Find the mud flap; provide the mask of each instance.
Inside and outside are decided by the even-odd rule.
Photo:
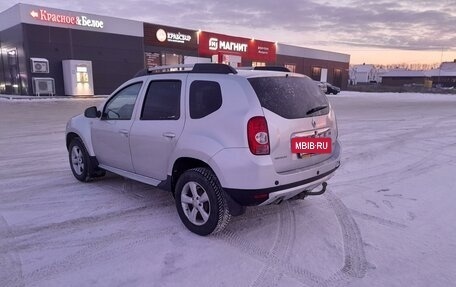
[[[228,207],[231,215],[234,216],[239,216],[245,213],[246,209],[246,207],[239,204],[234,200],[232,198],[228,193],[224,191],[224,195],[228,204]]]

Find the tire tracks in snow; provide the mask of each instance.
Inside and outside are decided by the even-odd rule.
[[[83,269],[92,264],[97,264],[115,259],[120,255],[124,256],[142,244],[184,230],[177,218],[174,225],[154,228],[144,231],[121,230],[107,234],[80,240],[65,241],[65,237],[76,231],[88,230],[101,224],[105,226],[111,222],[117,222],[120,217],[125,218],[138,216],[145,210],[151,210],[152,214],[146,216],[168,216],[175,211],[174,208],[167,208],[165,203],[156,202],[153,207],[149,205],[92,216],[84,217],[27,229],[10,230],[0,248],[0,260],[2,268],[0,270],[0,286],[25,286],[21,281],[36,284],[47,280],[66,272]],[[13,269],[10,265],[12,261],[10,257],[11,252],[26,252],[36,250],[42,250],[47,248],[52,251],[59,249],[76,248],[74,252],[61,258],[57,258],[53,261],[26,274],[20,273],[20,282],[11,276],[15,270],[22,270],[16,261]],[[3,268],[3,254],[8,255],[7,268]],[[2,273],[3,269],[6,274],[8,281],[4,280]],[[2,225],[0,220],[0,230],[4,235]],[[60,239],[56,240],[55,233]]]
[[[0,285],[4,287],[16,287],[25,286],[24,277],[23,277],[21,260],[17,254],[15,254],[15,249],[0,250]],[[0,235],[2,235],[0,238],[0,242],[4,241],[9,235],[10,237],[11,229],[6,221],[2,215],[0,215]],[[2,236],[5,235],[5,237]]]
[[[101,262],[107,262],[118,257],[121,254],[125,254],[137,247],[142,243],[171,234],[182,229],[177,223],[175,226],[170,226],[148,231],[131,234],[127,232],[118,232],[99,237],[95,240],[91,240],[89,243],[79,250],[69,255],[62,259],[37,269],[26,275],[25,278],[27,282],[35,282],[49,279],[64,272],[78,270],[86,268],[92,264],[98,264]],[[118,246],[115,248],[108,248],[114,244]],[[118,242],[128,240],[128,242],[123,244]],[[132,241],[131,239],[140,237]]]
[[[289,260],[296,237],[295,238],[296,223],[294,211],[290,206],[289,202],[284,202],[285,208],[280,209],[279,218],[279,224],[276,239],[270,254],[273,256],[285,261]],[[283,272],[276,272],[274,267],[270,264],[266,264],[263,268],[260,273],[251,286],[256,287],[276,286],[283,276]]]
[[[0,252],[4,252],[8,249],[21,247],[26,249],[32,247],[34,246],[27,243],[31,242],[36,243],[36,240],[42,237],[51,236],[57,232],[61,236],[72,233],[75,229],[79,230],[101,224],[106,224],[113,221],[116,221],[120,218],[126,218],[136,216],[142,212],[149,211],[151,212],[147,216],[168,216],[175,211],[173,208],[167,208],[175,204],[169,201],[164,202],[158,202],[151,204],[141,206],[117,211],[108,212],[91,216],[81,217],[60,222],[52,223],[40,226],[26,227],[19,228],[12,230],[6,235],[6,239],[14,240],[13,245],[7,243],[0,247]]]
[[[215,237],[238,249],[242,252],[265,264],[258,277],[254,281],[252,286],[277,286],[281,278],[285,275],[296,280],[305,285],[319,287],[346,285],[355,278],[361,278],[365,276],[368,266],[364,250],[364,246],[360,231],[349,210],[338,197],[328,190],[323,195],[334,212],[339,224],[341,230],[342,236],[344,255],[344,265],[335,273],[326,279],[300,266],[297,266],[288,262],[289,257],[294,243],[296,224],[293,211],[288,204],[281,210],[278,231],[278,235],[270,252],[256,246],[245,240],[233,231],[226,230]]]
[[[334,211],[339,222],[341,229],[343,241],[344,259],[344,264],[342,268],[325,281],[323,286],[331,286],[343,284],[344,285],[354,278],[361,278],[365,276],[368,268],[368,265],[364,250],[364,245],[358,225],[351,215],[350,211],[343,203],[340,199],[329,190],[326,190],[325,197]]]
[[[135,214],[147,211],[149,216],[157,216],[168,215],[176,210],[168,207],[174,206],[174,202],[171,197],[164,193],[157,196],[147,190],[138,190],[145,193],[144,197],[133,192],[136,186],[123,184],[117,187],[94,185],[91,189],[103,192],[108,188],[112,192],[117,193],[135,200],[136,204],[130,204],[126,207],[119,206],[121,210],[116,210],[93,215],[76,217],[71,219],[58,222],[49,223],[44,225],[38,226],[34,224],[30,226],[21,226],[11,230],[7,237],[21,237],[29,235],[36,235],[41,236],[45,233],[51,233],[56,231],[63,232],[70,232],[75,228],[83,228],[92,226],[96,224],[108,223],[121,217],[126,218],[137,215]],[[17,207],[23,208],[28,206],[28,204],[24,204]],[[43,202],[39,202],[34,204],[38,206]],[[0,245],[0,251],[3,249]],[[138,200],[142,201],[139,204]]]
[[[39,225],[22,226],[12,229],[2,223],[0,215],[0,233],[5,240],[0,240],[0,286],[24,286],[25,282],[36,284],[42,282],[65,272],[82,269],[98,262],[105,262],[116,258],[119,254],[124,255],[137,248],[140,244],[183,230],[178,220],[172,226],[160,227],[144,231],[132,231],[121,230],[86,240],[65,240],[64,237],[76,232],[84,232],[92,230],[98,226],[106,226],[121,220],[128,224],[128,220],[133,219],[147,212],[147,217],[155,219],[171,215],[175,213],[174,202],[170,197],[164,196],[145,198],[146,203],[121,209],[89,216],[78,217],[63,221]],[[74,252],[60,259],[59,258],[26,274],[22,275],[20,261],[11,256],[12,252],[26,252],[46,249],[50,250],[76,248]],[[119,192],[126,196],[130,196],[131,185],[120,185],[122,186],[113,192]],[[57,233],[59,238],[54,238]],[[19,276],[11,276],[17,273]],[[136,194],[134,199],[138,200]],[[9,228],[4,228],[3,225]]]
[[[417,159],[401,166],[400,160],[396,165],[389,162],[363,169],[364,173],[368,172],[368,174],[356,178],[357,184],[368,184],[385,183],[385,178],[390,183],[394,183],[406,178],[425,173],[433,168],[430,164],[436,156],[436,151],[443,150],[448,146],[448,143],[441,143],[438,149],[434,145],[432,152],[415,154],[410,154]],[[414,128],[407,132],[393,133],[386,139],[385,145],[380,149],[371,149],[359,153],[355,153],[344,160],[349,162],[352,157],[362,157],[367,155],[376,156],[386,150],[391,151],[397,151],[398,147],[401,147],[415,139],[423,143],[422,135],[427,133],[427,137],[437,138],[444,130],[447,134],[449,129],[436,129],[434,128],[450,117],[446,116],[436,118],[418,128]],[[352,185],[353,179],[348,180],[339,180],[333,183],[333,186],[348,185]],[[378,173],[377,170],[385,170],[382,172]],[[372,142],[377,144],[373,138]],[[394,137],[394,141],[389,140]]]
[[[408,227],[407,225],[400,223],[387,219],[382,218],[368,214],[352,209],[350,209],[350,211],[353,215],[366,220],[372,221],[385,226],[399,228],[404,229]]]
[[[316,285],[323,281],[322,277],[316,275],[309,271],[299,266],[293,265],[271,254],[267,251],[250,243],[234,232],[226,230],[215,236],[219,239],[231,246],[240,250],[242,253],[247,254],[251,257],[272,267],[277,271],[279,271],[290,277],[295,279],[308,286],[320,286]]]

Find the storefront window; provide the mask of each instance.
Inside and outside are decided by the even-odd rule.
[[[341,69],[334,69],[333,82],[333,84],[339,87],[341,87],[342,83],[342,73]]]
[[[150,52],[145,52],[145,64],[147,68],[151,68],[153,67],[160,66],[161,64],[161,55],[160,53]]]
[[[264,62],[252,62],[252,67],[262,66],[266,66],[266,63]]]
[[[183,64],[183,56],[181,55],[175,54],[171,54],[165,53],[167,54],[162,54],[162,65],[174,65]]]
[[[0,74],[1,72],[0,81],[0,92],[8,94],[21,94],[27,91],[25,86],[27,85],[25,79],[21,75],[19,68],[19,59],[18,52],[17,48],[0,48],[0,59],[1,57],[0,66]]]
[[[294,64],[285,64],[284,67],[288,69],[292,72],[295,73],[296,71],[296,65]]]
[[[0,94],[5,93],[6,93],[6,85],[5,81],[6,76],[4,72],[4,63],[3,56],[3,52],[4,50],[6,55],[6,49],[4,49],[0,47]]]
[[[89,83],[88,70],[86,66],[78,66],[77,65],[76,70],[77,83]]]
[[[145,54],[145,64],[147,68],[150,68],[158,66],[172,65],[176,65],[183,64],[184,62],[184,56],[179,54],[171,53],[148,52],[147,52]]]
[[[311,72],[311,77],[313,80],[320,81],[321,77],[321,69],[322,71],[321,67],[312,67]]]

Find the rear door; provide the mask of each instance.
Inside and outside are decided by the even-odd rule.
[[[138,118],[133,123],[130,134],[130,138],[131,154],[134,168],[136,173],[145,176],[161,181],[166,179],[169,160],[175,148],[179,138],[182,133],[185,121],[184,96],[186,74],[176,74],[171,77],[171,73],[157,76],[148,83],[147,89]]]
[[[276,172],[285,172],[313,165],[325,160],[331,156],[330,154],[314,155],[305,155],[295,154],[291,152],[291,139],[295,137],[335,137],[335,133],[331,130],[332,120],[328,115],[330,110],[328,101],[326,97],[321,91],[317,84],[308,77],[290,76],[284,74],[283,76],[265,77],[257,77],[248,79],[255,91],[261,104],[268,125],[270,141],[271,154]]]

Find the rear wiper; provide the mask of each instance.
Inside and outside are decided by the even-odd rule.
[[[311,109],[306,112],[306,115],[312,114],[318,111],[328,108],[328,105],[320,105],[322,106],[318,106]]]

